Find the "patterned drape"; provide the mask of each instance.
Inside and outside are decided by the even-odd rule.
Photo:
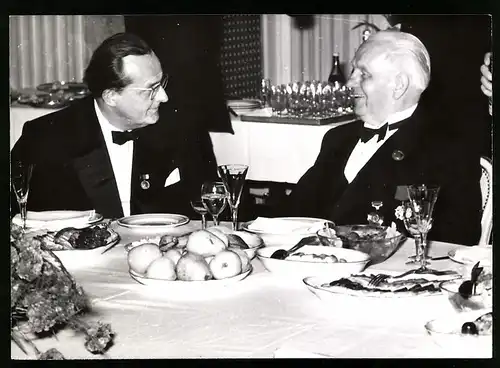
[[[273,85],[298,81],[316,80],[325,81],[328,77],[332,64],[332,52],[339,52],[340,60],[344,67],[346,77],[350,74],[350,63],[358,46],[361,42],[363,27],[352,30],[354,26],[363,21],[372,22],[382,28],[386,28],[387,23],[382,15],[354,14],[329,14],[314,15],[314,26],[309,29],[300,29],[295,27],[292,18],[283,14],[263,14],[261,27],[263,48],[263,74],[265,78],[270,78]]]
[[[84,70],[95,47],[108,36],[116,32],[123,31],[123,17],[119,16],[45,15],[35,15],[31,16],[10,16],[9,20],[10,82],[11,87],[15,89],[34,87],[41,83],[56,81],[82,80]]]

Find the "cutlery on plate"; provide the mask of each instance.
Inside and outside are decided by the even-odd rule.
[[[396,279],[401,278],[408,275],[413,273],[416,274],[430,274],[438,276],[451,275],[458,274],[454,271],[450,270],[441,271],[429,269],[413,269],[400,274],[401,275],[392,276],[384,274],[378,274],[374,276],[369,282],[369,286],[378,286],[380,283],[389,278]]]
[[[293,253],[305,245],[309,244],[315,240],[316,240],[316,236],[314,235],[315,236],[310,236],[302,239],[294,246],[290,249],[289,250],[279,249],[274,252],[273,253],[270,258],[283,260],[291,254]]]
[[[444,260],[449,259],[449,255],[445,255],[447,256],[443,256],[433,257],[429,259],[431,260]]]

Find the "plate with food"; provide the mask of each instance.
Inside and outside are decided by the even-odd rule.
[[[120,226],[132,229],[145,230],[160,231],[175,227],[181,226],[186,224],[190,221],[188,217],[183,215],[176,214],[158,213],[154,213],[148,214],[133,215],[121,218],[116,221]]]
[[[304,217],[278,217],[274,218],[258,217],[257,219],[242,224],[241,229],[247,232],[259,235],[267,246],[280,245],[287,246],[291,246],[295,244],[301,239],[311,235],[315,235],[318,230],[328,226],[333,228],[333,222],[324,219]]]
[[[450,357],[470,357],[485,358],[492,357],[493,347],[493,319],[492,308],[484,309],[455,314],[450,314],[444,317],[430,321],[425,324],[425,328],[428,333],[436,344],[449,352]]]
[[[441,295],[440,282],[461,278],[461,275],[454,271],[425,271],[419,272],[407,272],[400,274],[396,273],[376,274],[372,274],[368,272],[359,273],[344,277],[334,279],[322,276],[320,277],[308,277],[303,280],[308,289],[321,299],[327,299],[337,295],[347,295],[355,297],[400,298],[422,296]],[[379,282],[374,283],[374,277],[378,277]]]
[[[27,217],[26,224],[29,229],[44,229],[52,231],[57,231],[68,227],[81,228],[88,227],[102,220],[103,216],[93,210],[84,211],[70,210],[51,210],[47,211],[27,211]],[[13,219],[12,222],[17,225],[22,225],[22,221],[20,215],[16,214]]]
[[[473,246],[471,247],[462,247],[449,251],[448,255],[450,259],[458,263],[469,265],[473,265],[479,262],[483,265],[487,266],[491,266],[492,264],[493,255],[492,246]]]

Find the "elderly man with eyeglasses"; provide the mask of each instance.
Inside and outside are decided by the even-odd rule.
[[[161,212],[191,214],[190,198],[199,193],[202,181],[216,178],[216,162],[209,134],[206,130],[161,129],[160,125],[167,126],[168,122],[156,123],[160,120],[159,105],[168,101],[167,88],[168,77],[163,71],[159,60],[152,49],[141,38],[129,33],[119,33],[105,40],[94,52],[84,74],[84,80],[91,92],[91,96],[76,102],[67,108],[28,122],[24,126],[22,135],[11,152],[12,159],[35,163],[28,201],[28,210],[95,210],[107,218],[117,218],[134,214]],[[12,210],[18,210],[13,200]],[[177,130],[183,133],[176,135]]]

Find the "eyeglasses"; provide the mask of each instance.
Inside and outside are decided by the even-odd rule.
[[[134,90],[149,91],[149,98],[150,100],[154,100],[160,88],[160,87],[164,89],[165,90],[168,83],[169,77],[168,75],[164,75],[161,80],[158,84],[152,87],[147,88],[143,87],[130,87],[128,88]]]

